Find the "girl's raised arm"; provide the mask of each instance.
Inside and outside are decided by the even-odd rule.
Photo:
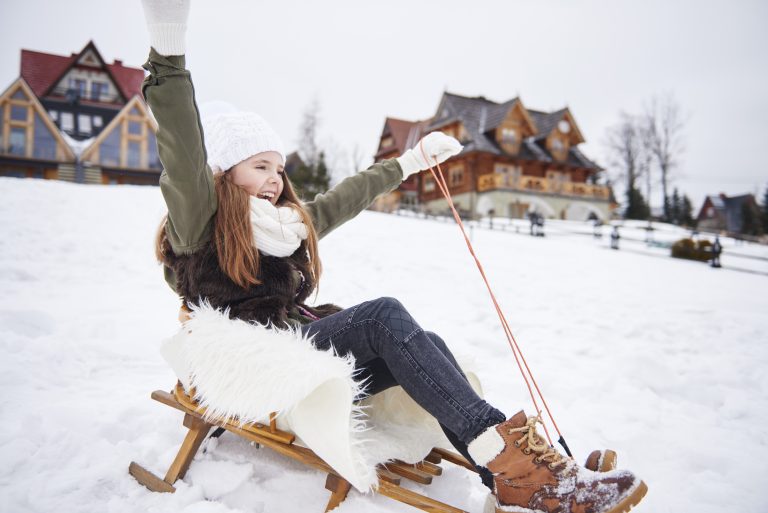
[[[142,85],[142,93],[158,124],[157,142],[159,156],[164,168],[160,178],[160,187],[169,211],[166,232],[175,253],[182,254],[194,252],[210,239],[212,231],[212,218],[218,206],[211,171],[208,167],[201,123],[190,73],[185,67],[185,33],[190,4],[189,0],[142,0],[152,47],[147,61],[143,66],[149,73]]]

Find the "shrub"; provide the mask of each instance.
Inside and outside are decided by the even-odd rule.
[[[712,245],[710,241],[706,240],[702,240],[698,241],[698,244],[690,238],[688,238],[679,240],[673,244],[671,249],[672,257],[688,259],[706,262],[712,258]]]

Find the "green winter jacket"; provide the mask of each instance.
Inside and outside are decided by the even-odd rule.
[[[185,67],[185,56],[161,56],[152,47],[147,61],[143,66],[149,73],[142,85],[142,93],[158,124],[157,141],[159,156],[164,168],[160,177],[160,188],[168,208],[167,235],[172,249],[177,255],[191,254],[205,246],[211,240],[213,229],[213,217],[217,209],[217,198],[214,190],[213,175],[207,163],[203,132],[190,73]],[[304,204],[310,215],[319,238],[323,237],[365,209],[380,195],[394,190],[403,180],[402,170],[394,158],[373,165],[366,170],[347,178],[326,193],[317,195],[314,200]],[[165,278],[172,290],[177,291],[175,274],[165,265]]]

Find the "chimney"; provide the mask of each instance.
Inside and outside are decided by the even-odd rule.
[[[114,61],[114,65],[117,66],[121,66],[123,65],[123,61],[121,60],[115,59]]]

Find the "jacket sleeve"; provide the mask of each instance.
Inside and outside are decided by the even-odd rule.
[[[213,176],[208,166],[203,137],[203,132],[190,73],[185,69],[185,56],[162,56],[152,48],[147,61],[143,66],[149,73],[142,83],[142,93],[158,124],[157,140],[158,152],[163,168],[160,178],[160,188],[168,208],[167,234],[173,250],[178,254],[188,254],[197,250],[211,238],[212,219],[218,205],[213,183]]]
[[[325,193],[317,195],[314,200],[305,204],[313,220],[314,226],[320,239],[339,226],[353,218],[369,206],[380,195],[394,190],[402,181],[403,176],[400,166],[395,159],[389,159],[372,165],[367,169],[345,179]]]

